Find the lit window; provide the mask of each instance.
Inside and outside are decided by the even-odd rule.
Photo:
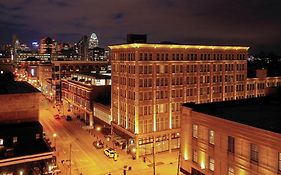
[[[255,144],[251,144],[250,147],[250,157],[251,161],[258,162],[258,146]]]
[[[3,146],[4,140],[2,139],[0,139],[0,146]]]
[[[215,142],[215,132],[213,130],[209,130],[209,142],[210,144],[214,144]]]
[[[281,154],[280,152],[278,158],[279,156],[278,160],[279,158],[278,163],[278,170],[281,171]]]
[[[193,150],[193,154],[192,158],[193,162],[196,162],[197,164],[198,160],[198,157],[197,150]]]
[[[228,136],[228,152],[233,153],[234,153],[235,145],[235,138],[231,136]]]
[[[17,137],[13,137],[13,143],[17,143],[18,139]]]
[[[192,135],[194,138],[198,138],[198,125],[193,124],[192,127]]]
[[[235,172],[233,168],[231,167],[229,167],[228,170],[228,175],[235,175]]]
[[[214,171],[215,163],[214,159],[211,157],[209,157],[209,170]]]
[[[36,135],[36,139],[40,139],[40,134],[38,132]]]

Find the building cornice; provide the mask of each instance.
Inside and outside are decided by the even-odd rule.
[[[143,48],[166,49],[197,49],[202,50],[200,49],[215,50],[243,50],[247,51],[250,47],[238,46],[220,46],[202,45],[190,45],[172,44],[163,44],[141,43],[135,43],[131,44],[128,44],[112,45],[108,47],[112,50],[117,49],[128,49],[132,48],[135,49]]]

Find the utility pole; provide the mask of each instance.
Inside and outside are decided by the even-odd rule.
[[[155,168],[156,165],[155,165],[155,140],[153,141],[153,175],[156,175],[156,169]],[[155,138],[154,138],[155,139]]]
[[[180,163],[181,151],[181,147],[179,150],[178,161],[177,174],[178,175],[179,175]]]
[[[70,151],[69,155],[70,167],[70,175],[71,175],[71,151],[72,145],[70,143]]]
[[[127,167],[127,166],[126,164],[123,168],[123,175],[126,175]]]

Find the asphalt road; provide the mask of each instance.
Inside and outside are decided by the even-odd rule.
[[[53,115],[58,114],[58,110],[52,106],[55,106],[42,96],[40,103],[39,119],[41,124],[42,124],[47,136],[56,148],[56,155],[59,169],[61,170],[63,175],[113,175],[120,175],[124,174],[124,164],[132,167],[132,171],[127,171],[127,175],[140,175],[153,174],[153,168],[150,161],[145,163],[141,160],[133,160],[131,156],[127,154],[125,150],[116,149],[119,155],[117,162],[105,156],[102,149],[97,149],[92,145],[93,141],[101,139],[104,143],[110,147],[112,147],[112,143],[106,141],[101,133],[93,129],[91,134],[86,130],[81,127],[85,125],[81,121],[75,118],[71,121],[66,121],[66,118],[55,119]],[[162,155],[169,163],[164,163],[156,167],[157,169],[157,174],[165,175],[166,174],[176,174],[175,168],[177,168],[176,162],[174,154],[164,153],[169,156],[173,156],[169,160],[166,155]],[[56,137],[52,137],[55,132]],[[158,160],[161,161],[160,154]],[[71,167],[70,164],[70,158],[71,160]]]

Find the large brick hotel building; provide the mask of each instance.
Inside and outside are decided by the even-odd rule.
[[[266,87],[271,86],[281,86],[281,77],[272,77],[268,78],[264,76],[257,78],[247,78],[247,69],[248,47],[232,46],[215,46],[193,45],[133,43],[129,44],[114,45],[110,46],[112,63],[112,122],[113,130],[120,131],[130,137],[129,143],[135,143],[137,157],[144,154],[151,153],[154,146],[155,152],[172,150],[179,147],[180,123],[180,107],[182,103],[190,102],[203,103],[232,100],[253,97],[264,96]]]

